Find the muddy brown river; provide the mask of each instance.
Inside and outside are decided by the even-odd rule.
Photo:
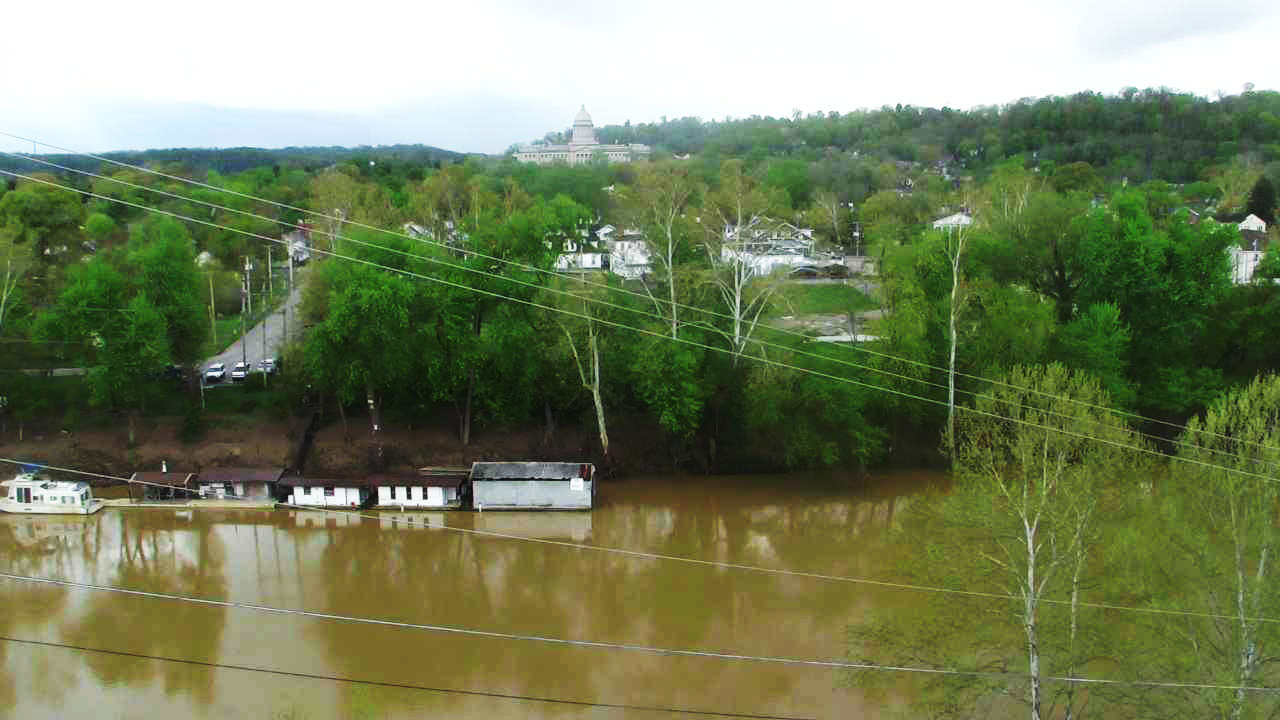
[[[901,592],[859,585],[665,561],[409,526],[389,512],[374,520],[304,511],[108,509],[89,517],[0,517],[0,569],[9,573],[344,615],[510,633],[766,656],[843,660],[846,623],[874,608],[909,602]],[[0,579],[0,635],[140,654],[466,691],[556,698],[586,702],[802,717],[879,718],[888,713],[849,688],[839,670],[643,653],[363,625]],[[899,510],[938,476],[898,472],[863,483],[811,476],[639,478],[601,486],[597,509],[586,513],[409,513],[452,526],[833,575],[893,578],[893,568],[866,548]],[[667,712],[571,705],[363,685],[0,642],[0,716],[20,718],[495,718],[697,717]]]

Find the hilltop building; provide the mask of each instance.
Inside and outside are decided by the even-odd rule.
[[[547,144],[541,143],[523,144],[518,147],[515,157],[519,161],[543,165],[561,162],[571,165],[590,163],[598,153],[610,163],[649,159],[651,154],[650,146],[642,144],[600,144],[597,139],[591,117],[583,107],[575,117],[570,142],[566,144]]]

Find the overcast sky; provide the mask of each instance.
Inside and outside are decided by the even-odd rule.
[[[1022,97],[1164,86],[1208,96],[1237,93],[1250,81],[1259,89],[1280,89],[1280,1],[1153,2],[1145,0],[1000,0],[883,2],[708,0],[653,0],[619,3],[606,0],[470,0],[446,3],[284,1],[162,2],[44,2],[7,3],[0,11],[0,130],[86,151],[164,147],[426,144],[462,151],[493,152],[568,126],[583,103],[599,125],[690,116],[716,118],[850,110],[898,103],[957,108],[1006,103]],[[31,145],[0,137],[0,149],[31,150]]]

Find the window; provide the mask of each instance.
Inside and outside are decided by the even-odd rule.
[[[324,487],[324,497],[335,497],[335,488],[331,487]]]

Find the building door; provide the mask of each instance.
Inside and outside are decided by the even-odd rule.
[[[17,488],[17,502],[22,503],[31,503],[31,488]]]

